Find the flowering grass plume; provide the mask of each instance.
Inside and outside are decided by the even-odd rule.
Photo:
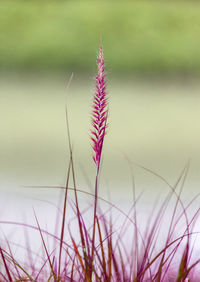
[[[103,51],[102,44],[100,46],[99,55],[97,59],[98,72],[96,78],[96,90],[93,101],[92,122],[93,129],[91,130],[92,136],[91,135],[92,143],[92,147],[94,151],[94,154],[93,159],[98,168],[100,163],[103,143],[107,124],[108,108],[107,102],[106,83],[105,79]]]

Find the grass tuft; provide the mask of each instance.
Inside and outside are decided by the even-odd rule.
[[[94,193],[89,193],[77,188],[75,170],[68,118],[68,112],[66,107],[67,128],[69,143],[69,161],[66,182],[65,186],[40,186],[39,189],[54,189],[64,191],[62,202],[58,207],[54,233],[42,228],[38,217],[34,211],[36,225],[0,220],[1,226],[6,225],[17,226],[24,229],[26,246],[16,245],[20,249],[25,250],[28,258],[17,256],[13,250],[13,243],[6,238],[0,242],[0,281],[52,281],[56,282],[73,281],[104,281],[108,282],[121,281],[132,281],[136,282],[145,281],[197,281],[200,259],[194,255],[195,247],[194,238],[200,234],[194,231],[195,225],[199,215],[200,209],[194,210],[191,216],[189,209],[199,195],[195,196],[186,206],[181,197],[190,164],[185,166],[174,185],[169,184],[163,177],[148,169],[143,167],[145,171],[157,177],[167,185],[169,191],[165,198],[160,204],[157,212],[153,211],[146,217],[147,221],[141,224],[137,206],[140,198],[136,196],[135,186],[133,177],[133,202],[129,211],[125,212],[118,207],[98,196],[99,182],[99,171],[101,164],[102,149],[107,121],[107,101],[105,89],[103,52],[101,45],[98,60],[97,90],[94,100],[93,123],[93,147],[95,154],[94,159],[96,167],[96,177],[94,187]],[[42,246],[39,252],[33,251],[27,231],[38,232]],[[93,206],[83,210],[79,202],[79,196],[82,192],[93,200]],[[118,227],[119,216],[123,217],[123,223]],[[107,210],[103,209],[99,203],[109,206]],[[112,209],[117,215],[117,221],[112,215]],[[74,201],[70,196],[69,192],[73,192]],[[175,199],[173,209],[171,204],[174,197]],[[59,221],[59,214],[62,219]],[[164,235],[160,235],[164,231]]]

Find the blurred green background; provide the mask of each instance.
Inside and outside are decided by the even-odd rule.
[[[12,1],[8,0],[0,2],[0,66],[2,70],[49,70],[90,71],[94,66],[94,57],[101,38],[103,40],[107,62],[110,69],[113,73],[120,73],[133,71],[141,73],[149,72],[164,73],[177,73],[200,72],[200,54],[199,50],[200,40],[199,32],[200,28],[200,3],[196,1],[102,1],[69,1],[65,0],[53,1],[30,1],[26,0]]]
[[[65,115],[66,94],[70,115],[70,122],[79,182],[81,186],[88,185],[84,176],[85,172],[92,180],[96,169],[92,162],[89,138],[91,103],[94,90],[94,78],[96,70],[96,57],[101,39],[103,44],[108,77],[108,89],[110,100],[109,128],[104,147],[104,180],[107,186],[122,188],[131,186],[130,173],[126,158],[150,168],[174,182],[187,160],[191,158],[191,171],[188,178],[195,191],[199,189],[200,139],[200,50],[200,1],[70,1],[9,0],[0,2],[0,128],[1,132],[0,169],[0,179],[6,183],[4,187],[21,184],[64,184],[65,180],[68,154]],[[156,184],[153,175],[151,181],[146,173],[140,171],[134,163],[134,171],[138,180],[138,189],[160,186],[160,182]],[[66,90],[67,81],[73,71],[74,75],[70,88]]]

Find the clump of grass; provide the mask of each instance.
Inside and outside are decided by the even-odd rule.
[[[101,44],[99,55],[97,60],[98,72],[96,79],[96,91],[93,103],[92,122],[93,128],[91,132],[94,154],[93,158],[96,168],[96,178],[94,188],[94,194],[83,191],[77,187],[68,121],[67,122],[70,156],[66,182],[65,186],[44,186],[39,188],[58,189],[65,190],[61,214],[59,208],[55,225],[55,233],[51,233],[40,226],[39,219],[34,211],[36,225],[16,222],[0,221],[0,225],[7,224],[16,225],[22,228],[27,228],[32,231],[37,231],[40,236],[42,249],[34,253],[31,249],[31,243],[26,236],[28,244],[24,246],[18,245],[18,248],[24,248],[28,255],[26,260],[14,256],[12,248],[13,243],[6,238],[0,242],[0,281],[85,281],[89,282],[96,281],[132,281],[136,282],[143,281],[198,281],[198,270],[200,259],[193,256],[194,245],[191,239],[198,234],[193,231],[199,213],[199,209],[189,216],[188,210],[197,197],[191,200],[188,205],[184,205],[181,198],[182,191],[188,168],[186,165],[175,185],[170,185],[164,178],[145,168],[144,169],[160,178],[169,187],[169,193],[161,204],[156,214],[152,212],[143,225],[142,230],[136,207],[138,200],[135,196],[130,211],[126,213],[118,207],[98,196],[98,188],[99,171],[101,164],[102,149],[107,123],[108,107],[107,103],[103,51]],[[92,222],[87,220],[88,213],[80,207],[78,194],[83,193],[93,198],[94,205]],[[124,217],[120,228],[114,224],[114,218],[107,212],[113,209],[120,215]],[[102,210],[96,203],[102,201],[109,207],[108,211]],[[170,207],[172,216],[168,218],[168,225],[163,226],[166,214]],[[170,205],[173,196],[176,200],[172,209]],[[70,190],[74,193],[74,201],[69,196]],[[75,233],[71,227],[71,221],[76,226]],[[165,232],[160,241],[160,233],[164,228]],[[71,176],[73,186],[68,184]],[[49,246],[52,238],[53,246]],[[58,222],[61,217],[61,223]]]

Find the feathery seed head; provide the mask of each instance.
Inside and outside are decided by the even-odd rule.
[[[93,101],[92,120],[92,124],[93,128],[91,131],[92,136],[91,137],[92,143],[92,147],[94,151],[94,154],[93,159],[98,168],[100,163],[103,143],[106,129],[107,125],[107,121],[108,109],[107,100],[106,85],[104,67],[103,49],[101,44],[100,46],[99,55],[97,59],[97,67],[98,69],[96,79],[96,89]]]

